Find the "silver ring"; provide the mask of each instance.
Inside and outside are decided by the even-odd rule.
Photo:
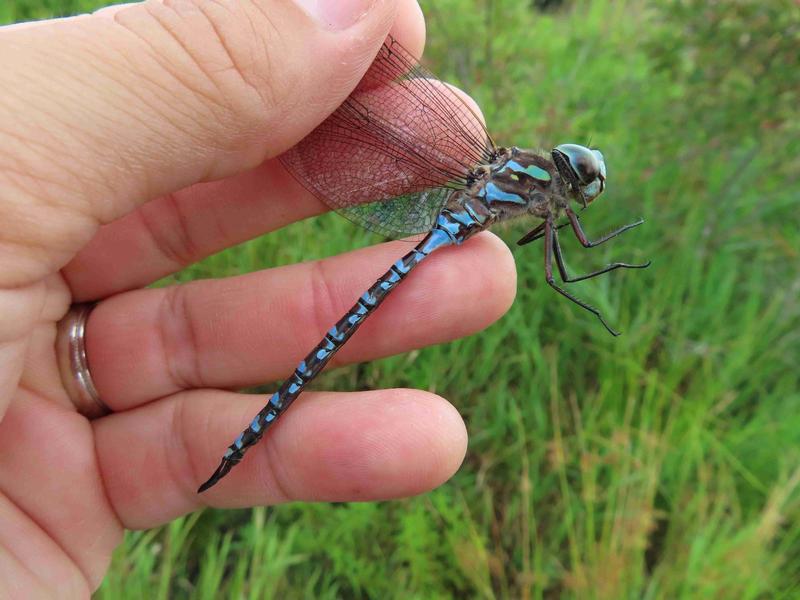
[[[66,315],[57,323],[56,353],[61,379],[66,391],[79,413],[91,419],[100,417],[112,412],[101,400],[91,377],[85,344],[86,323],[96,303],[73,304]]]

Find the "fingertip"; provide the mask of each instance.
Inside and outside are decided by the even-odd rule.
[[[444,398],[434,393],[408,388],[397,388],[382,391],[381,402],[393,407],[385,415],[392,427],[387,429],[387,446],[390,451],[382,466],[386,471],[386,478],[402,488],[400,492],[403,496],[421,493],[439,486],[453,476],[462,463],[466,453],[468,436],[466,426],[456,407]]]
[[[296,443],[300,438],[293,434],[292,441],[275,439],[275,444],[293,445],[298,468],[293,473],[298,477],[289,486],[295,499],[324,501],[351,500],[378,500],[411,496],[434,489],[451,478],[463,462],[467,447],[467,432],[463,419],[452,404],[436,394],[413,389],[398,388],[386,390],[335,395],[339,408],[330,404],[330,399],[324,403],[318,403],[321,398],[308,399],[304,407],[305,419],[298,427],[307,427],[308,439],[325,440],[324,444],[311,445]],[[346,396],[355,408],[350,419],[342,418],[341,406]],[[287,422],[281,435],[288,435],[290,426]],[[297,420],[303,418],[299,411],[293,416]],[[336,430],[331,427],[331,422],[337,423]]]
[[[437,395],[427,392],[417,392],[431,397],[426,422],[430,439],[429,446],[433,459],[426,489],[434,489],[449,480],[459,469],[463,463],[468,447],[468,432],[463,418],[456,407],[452,403]]]
[[[413,56],[422,57],[426,36],[426,28],[424,16],[417,0],[400,0],[398,8],[397,16],[390,32]]]

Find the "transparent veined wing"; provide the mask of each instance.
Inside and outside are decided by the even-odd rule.
[[[329,206],[360,225],[389,237],[401,237],[429,230],[451,191],[463,188],[476,165],[490,161],[496,149],[481,121],[456,92],[426,70],[393,38],[389,36],[359,84],[342,105],[303,140],[281,157],[282,164],[307,188]]]
[[[337,209],[338,212],[353,222],[369,230],[388,237],[398,238],[429,231],[434,225],[436,217],[443,207],[452,190],[446,187],[433,187],[417,192],[413,192],[366,204],[359,204]]]

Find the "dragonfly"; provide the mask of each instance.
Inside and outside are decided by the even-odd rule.
[[[459,93],[432,75],[395,39],[389,36],[359,84],[342,105],[296,146],[280,157],[283,166],[314,195],[349,220],[383,236],[399,239],[425,235],[412,250],[396,261],[322,338],[226,451],[218,467],[197,493],[210,489],[242,460],[247,450],[257,443],[362,324],[413,269],[438,249],[461,244],[476,234],[499,223],[522,217],[539,219],[540,223],[517,242],[520,246],[543,238],[545,280],[555,291],[594,315],[612,335],[617,335],[598,310],[573,295],[555,281],[553,262],[563,284],[586,280],[617,269],[641,269],[650,265],[616,262],[583,276],[570,276],[565,265],[558,235],[559,229],[569,225],[582,246],[591,249],[644,222],[640,219],[593,241],[589,239],[573,206],[584,209],[605,190],[607,173],[603,154],[599,150],[572,143],[557,145],[550,153],[496,145],[481,121]]]

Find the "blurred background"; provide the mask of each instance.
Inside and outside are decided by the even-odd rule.
[[[430,494],[406,500],[363,504],[296,504],[266,509],[198,512],[158,530],[128,533],[96,598],[775,598],[800,598],[800,62],[800,4],[794,0],[422,0],[429,33],[424,64],[476,97],[498,144],[548,148],[562,142],[590,143],[603,149],[609,168],[609,189],[582,219],[594,236],[642,216],[647,224],[602,247],[584,252],[570,236],[561,236],[573,272],[586,272],[613,260],[654,261],[650,270],[616,273],[576,285],[579,296],[601,309],[623,336],[611,338],[592,316],[558,297],[543,281],[540,247],[515,248],[519,269],[518,298],[508,315],[488,330],[463,340],[325,374],[314,387],[349,390],[412,385],[449,397],[466,418],[471,436],[466,461],[454,479]],[[339,253],[376,240],[335,215],[325,215],[217,255],[165,282],[224,276]],[[94,0],[6,0],[0,7],[0,23],[78,13],[111,3]],[[499,232],[511,245],[527,230],[522,223]]]

